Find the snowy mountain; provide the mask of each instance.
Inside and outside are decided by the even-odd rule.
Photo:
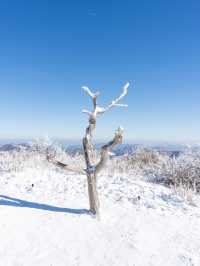
[[[146,148],[144,149],[152,149],[161,153],[164,153],[172,156],[173,155],[178,156],[182,153],[187,149],[187,146],[183,145],[170,145],[172,144],[164,145],[165,144],[156,145],[142,144],[138,143],[134,144],[130,144],[126,143],[128,144],[123,144],[119,145],[115,148],[114,148],[113,152],[118,156],[126,154],[130,155],[134,154],[138,149]],[[83,150],[81,145],[77,144],[75,145],[67,145],[66,150],[67,153],[74,155],[77,153],[83,153]],[[103,144],[104,143],[99,143],[101,144],[96,144],[95,147],[97,150],[101,150],[100,149]],[[192,148],[195,149],[195,147]]]
[[[0,151],[19,151],[23,149],[30,149],[31,146],[27,143],[21,143],[19,144],[5,144],[0,146]]]
[[[114,150],[115,155],[119,156],[122,155],[126,154],[130,155],[134,154],[137,150],[143,148],[148,149],[152,149],[161,153],[164,153],[172,156],[173,155],[178,156],[185,151],[188,147],[188,145],[182,144],[160,143],[159,144],[155,143],[137,143],[133,144],[127,143],[126,144],[122,144],[117,146]],[[21,142],[1,144],[0,142],[0,151],[20,150],[21,149],[31,149],[32,147],[36,142],[32,142],[31,141],[27,142]],[[62,146],[64,150],[65,149],[68,154],[74,155],[77,153],[83,153],[83,150],[82,145],[78,144],[71,144],[68,142],[62,142]],[[98,151],[104,143],[99,143],[94,146]],[[199,145],[191,145],[191,149],[193,150],[197,150],[199,149]]]

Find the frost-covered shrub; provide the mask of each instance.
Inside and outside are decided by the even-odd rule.
[[[199,154],[194,153],[196,154],[186,154],[182,155],[176,159],[174,157],[172,160],[171,167],[171,171],[170,175],[168,175],[167,183],[176,186],[181,186],[185,188],[186,189],[192,189],[196,191],[196,192],[200,192],[200,158]]]
[[[142,148],[144,149],[138,149],[135,154],[130,157],[129,163],[133,164],[131,165],[136,165],[136,164],[140,166],[140,167],[144,167],[146,165],[154,164],[158,163],[159,159],[159,153],[153,150],[147,149]]]
[[[115,176],[121,178],[120,181],[127,177],[131,183],[134,179],[141,178],[151,182],[162,183],[177,188],[181,188],[185,190],[193,190],[200,193],[200,152],[197,151],[193,152],[188,152],[177,157],[172,157],[166,154],[162,154],[154,150],[146,149],[139,149],[132,155],[115,156],[110,159],[105,169],[101,172],[101,176],[112,178]],[[80,168],[85,168],[85,163],[84,158],[82,153],[77,153],[69,154],[59,146],[47,141],[43,142],[40,140],[29,145],[20,147],[18,146],[16,150],[0,152],[0,172],[19,172],[25,169],[45,169],[50,166],[46,158],[47,154],[50,150],[55,155],[58,160],[64,163],[76,166]],[[95,156],[96,162],[100,157],[98,152]],[[51,167],[55,167],[52,164]]]
[[[160,154],[159,159],[156,164],[151,164],[150,167],[144,167],[144,174],[148,179],[148,180],[156,182],[163,183],[167,185],[177,187],[181,187],[187,190],[193,190],[200,193],[200,153],[190,153],[188,154],[183,154],[178,157],[173,157],[161,155]]]
[[[72,163],[77,166],[84,165],[84,159],[82,154],[77,153],[73,155],[66,153],[64,149],[60,146],[40,139],[33,142],[28,145],[24,146],[17,145],[17,148],[12,150],[0,152],[0,171],[5,172],[18,172],[22,171],[27,168],[32,168],[36,169],[48,167],[47,155],[50,152],[59,160],[63,161],[65,163]]]
[[[200,193],[200,152],[189,152],[182,154],[178,157],[172,156],[166,154],[162,154],[156,151],[147,149],[140,149],[134,154],[130,156],[118,157],[111,161],[112,165],[108,166],[118,172],[125,173],[131,177],[141,177],[151,182],[162,183],[170,186],[174,186],[175,188],[180,187],[186,190],[193,190]],[[114,170],[111,171],[114,173]]]
[[[7,172],[17,172],[22,171],[26,168],[28,167],[33,168],[37,168],[41,166],[41,163],[42,165],[44,161],[44,157],[41,154],[34,151],[28,150],[24,150],[26,151],[17,151],[1,152],[0,155],[0,171]]]

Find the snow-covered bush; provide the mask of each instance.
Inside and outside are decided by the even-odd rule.
[[[177,157],[160,153],[154,150],[146,149],[139,149],[132,155],[115,156],[110,159],[105,169],[103,170],[99,179],[101,179],[101,176],[112,178],[117,176],[121,178],[126,177],[132,182],[135,179],[140,178],[151,182],[162,183],[169,186],[172,186],[177,189],[180,188],[185,191],[192,190],[199,193],[200,191],[200,152],[197,151],[193,152],[189,151]],[[50,166],[46,158],[47,152],[51,151],[55,155],[57,159],[62,161],[67,164],[72,164],[79,168],[85,168],[85,163],[84,158],[82,153],[77,153],[69,154],[61,147],[50,142],[40,140],[25,146],[19,146],[15,149],[8,151],[0,152],[0,172],[20,172],[28,168],[40,169],[40,168],[44,169]],[[99,153],[95,154],[97,161],[100,157]]]
[[[141,167],[145,165],[155,164],[158,163],[159,159],[159,155],[158,152],[154,150],[148,149],[142,148],[144,149],[138,149],[132,158],[133,163],[138,163],[142,166]]]
[[[108,173],[110,168],[111,173],[119,172],[117,173],[123,173],[127,175],[131,178],[137,177],[141,177],[150,182],[162,183],[169,186],[180,187],[185,190],[193,190],[196,192],[200,192],[200,152],[188,152],[184,153],[177,157],[162,153],[160,153],[154,150],[146,149],[139,149],[135,154],[128,156],[124,156],[113,158],[113,159],[108,167]]]
[[[55,155],[57,159],[61,159],[63,161],[67,163],[71,162],[75,165],[84,165],[84,159],[82,154],[77,153],[73,155],[66,153],[64,149],[60,146],[47,140],[39,139],[25,146],[17,145],[16,149],[0,152],[0,171],[7,172],[18,172],[22,171],[27,168],[33,168],[35,169],[47,167],[48,162],[46,157],[50,152]]]
[[[200,153],[196,152],[192,152],[188,153],[184,153],[177,157],[161,154],[156,153],[156,160],[149,160],[148,163],[142,163],[143,175],[144,177],[151,181],[162,183],[170,186],[174,186],[175,188],[180,187],[186,190],[193,190],[196,192],[200,192]],[[149,155],[148,152],[147,155],[143,155],[144,159]],[[134,157],[137,158],[137,155]]]
[[[199,154],[194,153],[196,154],[184,154],[177,158],[172,158],[171,161],[171,171],[170,176],[168,173],[167,183],[176,186],[180,186],[186,189],[191,189],[197,192],[200,192],[200,158]]]

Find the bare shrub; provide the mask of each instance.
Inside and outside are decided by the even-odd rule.
[[[134,155],[130,158],[132,162],[133,166],[134,164],[138,164],[142,167],[146,165],[154,164],[158,163],[159,159],[159,153],[153,150],[142,148],[143,149],[138,149]]]
[[[186,189],[191,189],[197,192],[200,192],[200,156],[197,154],[191,154],[189,155],[182,155],[178,158],[177,159],[173,158],[171,164],[171,172],[166,181],[166,183],[170,185],[174,185],[175,187],[180,186]]]
[[[151,182],[162,183],[169,186],[172,186],[176,189],[181,188],[185,191],[191,191],[200,192],[200,153],[196,152],[191,152],[182,154],[178,157],[172,156],[166,154],[162,154],[154,150],[146,149],[138,149],[136,153],[130,156],[118,157],[112,160],[112,168],[121,173],[125,173],[131,177],[133,175],[142,177],[146,180]]]

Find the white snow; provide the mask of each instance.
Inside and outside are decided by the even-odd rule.
[[[73,266],[77,265],[92,266],[162,266],[200,266],[200,218],[199,197],[194,195],[192,201],[187,202],[170,189],[161,185],[149,183],[138,176],[133,176],[117,173],[100,176],[98,185],[101,205],[101,217],[100,221],[88,214],[87,182],[85,176],[68,173],[53,166],[46,162],[42,156],[36,156],[28,159],[24,158],[23,164],[19,166],[11,163],[7,157],[0,157],[0,211],[1,215],[0,224],[0,266]]]

